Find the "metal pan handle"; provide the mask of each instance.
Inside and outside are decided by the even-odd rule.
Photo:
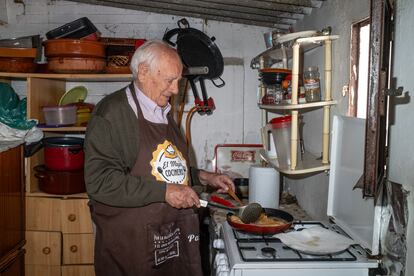
[[[223,205],[219,204],[213,202],[200,199],[200,203],[201,207],[216,207],[216,208],[228,210],[234,212],[235,210],[235,208],[228,207]]]
[[[180,33],[181,29],[177,28],[175,29],[170,30],[164,34],[163,39],[163,40],[169,44],[174,47],[176,46],[176,43],[172,42],[171,39],[173,36],[179,33]]]
[[[178,24],[179,28],[183,29],[184,28],[190,28],[189,22],[188,22],[186,18],[183,18],[178,21],[177,22],[177,26]]]
[[[220,84],[216,84],[214,80],[212,78],[211,81],[214,85],[215,86],[218,88],[220,88],[224,86],[225,85],[225,81],[220,77],[217,78],[221,80],[221,83]]]

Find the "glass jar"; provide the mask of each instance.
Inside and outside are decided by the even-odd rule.
[[[318,69],[318,67],[314,66],[312,66],[307,69],[304,73],[304,80],[305,96],[306,102],[317,102],[321,100],[320,83],[320,75]]]
[[[273,104],[278,104],[283,100],[284,92],[281,85],[279,84],[276,84],[272,85],[266,85],[266,93],[270,99],[271,98],[273,100]]]

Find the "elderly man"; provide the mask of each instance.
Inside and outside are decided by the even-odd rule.
[[[141,275],[202,275],[199,248],[199,226],[198,217],[193,207],[200,207],[198,196],[191,187],[195,183],[212,186],[220,192],[225,192],[229,189],[234,189],[234,183],[226,176],[190,168],[186,143],[170,113],[169,97],[178,93],[178,85],[183,68],[180,58],[175,49],[160,41],[148,41],[135,52],[130,65],[135,79],[130,85],[106,97],[96,106],[86,134],[85,149],[86,154],[85,169],[85,178],[92,218],[96,226],[95,259],[96,276]]]

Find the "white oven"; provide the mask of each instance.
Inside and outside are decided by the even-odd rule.
[[[335,254],[319,255],[309,255],[290,248],[273,236],[263,236],[241,232],[233,229],[227,222],[223,222],[220,226],[218,238],[214,242],[214,246],[218,252],[215,257],[213,275],[228,276],[272,275],[295,276],[303,275],[326,276],[369,276],[369,270],[378,267],[379,261],[369,255],[379,255],[379,218],[381,211],[381,206],[374,207],[373,199],[363,199],[361,189],[354,189],[354,185],[362,175],[364,158],[363,153],[364,130],[365,121],[360,119],[336,116],[333,123],[331,165],[329,180],[328,206],[327,211],[332,223],[314,222],[296,221],[288,231],[297,231],[314,226],[322,226],[352,239],[356,242],[346,250]]]
[[[363,247],[359,245],[353,245],[343,252],[333,255],[329,254],[325,255],[312,255],[301,253],[286,246],[278,239],[271,236],[263,236],[244,233],[233,229],[226,221],[221,228],[221,239],[217,239],[214,244],[220,253],[216,255],[213,275],[222,276],[258,276],[275,275],[292,276],[306,275],[313,276],[368,276],[368,269],[375,268],[379,265],[376,260],[367,258],[367,254]],[[319,222],[302,222],[293,224],[291,231],[296,231],[305,228],[322,224]],[[323,225],[334,231],[346,235],[337,225]]]

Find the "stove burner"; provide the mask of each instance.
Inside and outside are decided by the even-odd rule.
[[[263,247],[261,250],[263,256],[276,258],[276,250],[274,248],[268,247]]]

